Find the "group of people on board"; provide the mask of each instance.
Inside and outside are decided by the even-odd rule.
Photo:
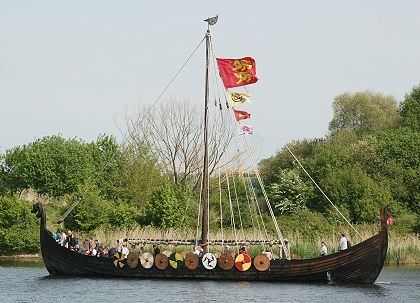
[[[344,233],[341,233],[339,241],[338,251],[342,251],[347,249],[351,247],[350,241],[347,239]],[[320,254],[320,256],[324,256],[328,255],[328,250],[325,242],[323,240],[321,243]]]
[[[101,244],[98,239],[93,240],[93,238],[86,238],[79,246],[79,240],[74,233],[70,230],[67,231],[67,233],[63,230],[58,230],[57,233],[53,233],[53,237],[58,244],[71,250],[87,256],[106,257],[112,257],[116,252],[120,252],[127,256],[129,252],[127,245],[124,240],[121,239],[117,240],[117,247],[111,247]]]
[[[98,239],[87,238],[83,241],[82,246],[79,246],[78,239],[72,231],[68,229],[67,233],[63,230],[58,230],[53,236],[55,240],[58,244],[67,248],[70,250],[89,256],[106,257],[113,257],[118,252],[122,254],[125,258],[129,254],[128,243],[128,239],[117,239],[117,245],[112,247],[106,246],[102,246],[98,240]],[[286,254],[285,249],[290,252],[289,240],[285,239],[283,240],[284,245],[280,245],[280,259],[290,259],[292,256]],[[350,243],[343,232],[340,236],[339,242],[338,251],[342,251],[350,248]],[[193,253],[199,257],[203,257],[204,253],[203,247],[200,245],[196,245],[193,250]],[[319,255],[324,256],[328,255],[328,249],[325,242],[322,240]],[[239,250],[233,255],[244,254],[250,254],[245,246],[241,246]],[[154,244],[152,248],[154,257],[161,252],[158,245]],[[274,257],[270,250],[264,249],[262,253],[267,256],[271,261]],[[224,249],[224,253],[233,253],[228,245]]]

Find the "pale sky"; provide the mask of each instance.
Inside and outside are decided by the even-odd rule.
[[[0,0],[0,152],[47,135],[61,134],[66,137],[79,137],[87,141],[95,140],[100,134],[113,134],[120,140],[121,117],[127,107],[137,103],[144,104],[153,102],[204,35],[206,29],[205,18],[219,13],[219,21],[211,30],[218,57],[235,58],[250,56],[256,59],[259,82],[248,87],[255,102],[247,108],[251,112],[255,135],[251,140],[258,140],[258,158],[269,156],[281,147],[281,138],[286,141],[325,136],[332,114],[331,105],[335,95],[348,91],[372,90],[393,95],[400,101],[413,86],[420,83],[420,1],[338,1],[135,1],[10,1]],[[202,46],[163,98],[189,99],[201,104],[204,90],[203,84],[204,49]]]

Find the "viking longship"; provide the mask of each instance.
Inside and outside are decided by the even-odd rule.
[[[260,182],[260,190],[267,203],[266,207],[273,220],[275,234],[274,238],[238,239],[239,233],[234,232],[235,239],[214,238],[209,233],[209,155],[208,146],[209,70],[212,48],[210,29],[217,21],[217,16],[205,20],[208,24],[205,36],[206,48],[205,83],[203,133],[203,168],[201,176],[201,188],[198,226],[202,234],[195,239],[128,239],[128,243],[145,247],[163,244],[186,247],[201,247],[201,252],[197,254],[191,250],[184,253],[172,253],[130,252],[127,256],[118,251],[113,257],[94,257],[81,254],[58,244],[51,233],[47,228],[45,208],[41,203],[34,204],[33,211],[40,220],[40,238],[42,255],[46,268],[51,275],[67,275],[105,277],[189,279],[266,281],[360,283],[367,284],[374,283],[380,273],[385,261],[388,243],[387,223],[389,212],[387,208],[380,210],[379,233],[348,248],[325,256],[306,259],[290,259],[290,252],[269,201],[257,168],[255,168],[253,178]],[[255,60],[249,56],[239,59],[225,59],[215,58],[227,97],[230,101],[231,107],[226,103],[227,110],[241,131],[242,138],[246,141],[246,135],[252,132],[251,126],[241,124],[241,120],[249,118],[249,113],[238,108],[249,96],[248,92],[238,93],[228,90],[233,88],[251,84],[257,82]],[[233,252],[224,248],[229,247],[253,246],[251,245],[267,248],[259,254],[252,256],[245,250]],[[260,213],[250,175],[248,173],[247,186],[247,196],[254,196],[251,216]],[[270,250],[277,247],[281,253],[273,259]],[[254,219],[260,229],[265,229],[264,222],[256,217]],[[217,108],[223,108],[219,97],[215,101]],[[229,189],[229,174],[225,174],[225,180]],[[235,187],[235,178],[231,182],[230,187]],[[232,203],[229,210],[233,214]],[[231,224],[235,226],[233,215]],[[247,174],[236,172],[242,176]]]

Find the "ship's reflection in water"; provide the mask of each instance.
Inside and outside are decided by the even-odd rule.
[[[338,302],[420,302],[420,266],[408,267],[385,267],[374,285],[308,284],[253,282],[226,282],[204,281],[174,280],[156,280],[101,278],[60,277],[50,276],[40,263],[27,262],[23,263],[3,260],[0,263],[0,274],[2,282],[0,286],[0,297],[3,302],[72,302],[76,301],[91,302],[237,302],[309,302],[313,303]]]

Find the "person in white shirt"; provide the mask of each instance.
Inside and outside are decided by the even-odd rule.
[[[197,255],[198,257],[202,257],[203,255],[203,248],[201,246],[197,245],[196,247],[195,245],[194,254]]]
[[[124,258],[128,258],[127,257],[129,253],[129,250],[125,244],[122,248],[122,251],[121,251],[124,256]]]
[[[58,243],[62,246],[66,246],[65,245],[67,241],[66,242],[67,236],[66,234],[63,230],[61,233],[61,237]]]
[[[340,251],[345,250],[348,248],[347,245],[347,239],[343,233],[342,232],[341,236],[338,250]]]
[[[320,256],[326,256],[328,254],[328,250],[325,244],[326,243],[322,241],[321,243]]]
[[[272,252],[268,250],[266,250],[264,249],[262,253],[263,255],[268,256],[266,257],[270,260],[272,260]]]

